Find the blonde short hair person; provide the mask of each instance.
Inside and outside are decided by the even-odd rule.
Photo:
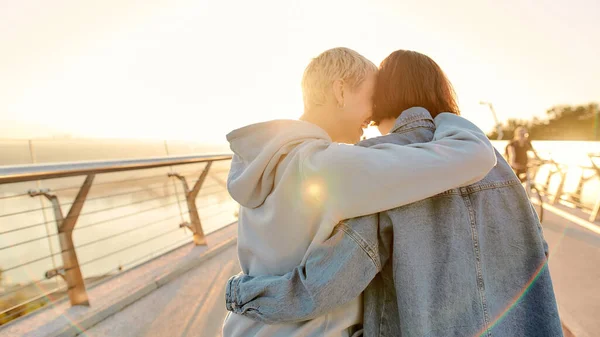
[[[345,143],[355,143],[359,141],[362,134],[362,127],[369,123],[372,110],[372,99],[377,71],[377,67],[365,57],[351,49],[340,47],[325,51],[312,60],[305,70],[301,83],[303,96],[304,110],[303,120],[318,122],[330,135],[334,141]]]

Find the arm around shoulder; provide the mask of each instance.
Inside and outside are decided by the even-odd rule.
[[[466,119],[452,114],[444,113],[437,116],[434,120],[437,128],[433,142],[405,145],[387,144],[379,144],[369,148],[332,143],[313,151],[306,156],[301,163],[302,176],[308,185],[317,184],[321,192],[319,196],[329,209],[333,210],[338,220],[356,217],[379,212],[411,203],[459,186],[463,186],[483,178],[497,164],[494,147],[482,131]]]

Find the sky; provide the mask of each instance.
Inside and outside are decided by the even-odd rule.
[[[488,132],[494,125],[491,113],[480,101],[492,102],[500,119],[543,117],[547,109],[556,104],[581,104],[600,100],[600,26],[597,16],[600,11],[600,1],[578,0],[558,2],[519,0],[491,1],[310,0],[290,1],[275,0],[231,1],[156,0],[152,1],[116,0],[91,1],[71,0],[38,1],[28,0],[0,0],[0,138],[34,138],[68,134],[79,137],[178,139],[211,142],[225,141],[225,134],[235,128],[251,123],[274,119],[299,117],[302,112],[300,81],[304,69],[312,57],[329,48],[343,46],[354,49],[377,64],[397,48],[415,50],[431,56],[445,71],[455,87],[463,115]]]

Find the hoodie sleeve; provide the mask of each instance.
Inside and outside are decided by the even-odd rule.
[[[483,178],[496,164],[495,150],[484,132],[463,117],[448,113],[442,113],[435,118],[436,129],[433,142],[406,145],[378,144],[369,148],[334,143],[321,144],[322,148],[313,148],[301,163],[302,176],[308,193],[317,192],[315,196],[330,213],[333,221],[357,217],[394,208],[427,198],[455,187],[467,185]],[[332,231],[324,229],[323,235],[329,235]]]

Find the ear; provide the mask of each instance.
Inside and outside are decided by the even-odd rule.
[[[344,99],[344,81],[340,79],[333,81],[332,87],[334,95],[336,100],[337,106],[341,108],[345,106]]]

